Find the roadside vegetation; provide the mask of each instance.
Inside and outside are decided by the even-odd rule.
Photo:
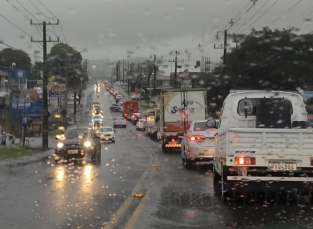
[[[41,150],[37,149],[29,149],[22,147],[11,147],[9,148],[2,148],[0,151],[0,160],[3,160],[12,158],[16,158],[20,157],[29,156],[39,152],[41,152]]]

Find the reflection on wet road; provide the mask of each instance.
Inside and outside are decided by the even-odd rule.
[[[55,164],[53,158],[33,163],[0,167],[0,222],[1,228],[101,228],[168,229],[210,228],[225,229],[240,228],[244,229],[255,228],[313,228],[313,223],[312,219],[313,207],[300,205],[245,205],[239,204],[227,206],[214,194],[211,170],[207,169],[199,170],[187,170],[182,166],[179,153],[174,152],[166,154],[162,153],[159,143],[151,141],[141,132],[136,131],[134,126],[129,122],[127,128],[117,128],[116,135],[116,143],[102,143],[102,160],[101,165],[94,165],[87,161],[73,161],[67,164]],[[108,108],[115,101],[102,87],[101,92],[100,103],[104,111],[104,124],[112,126],[112,118],[121,114],[115,112],[110,112]],[[90,121],[91,113],[87,110],[85,120],[86,125]]]

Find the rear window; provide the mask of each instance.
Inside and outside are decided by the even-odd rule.
[[[248,99],[243,99],[238,102],[238,104],[237,113],[241,116],[245,116],[245,111],[247,114],[247,116],[256,116],[256,108],[259,102],[262,98],[246,98]],[[292,103],[288,100],[290,104],[291,115],[293,112]],[[284,98],[273,98],[273,100],[277,100],[278,101]]]
[[[111,128],[100,128],[100,132],[106,132],[113,131],[113,129]]]
[[[203,131],[209,128],[206,126],[206,122],[196,122],[194,125],[194,126],[193,130],[196,131]]]
[[[119,117],[115,119],[119,120],[124,120],[124,118],[122,117]]]

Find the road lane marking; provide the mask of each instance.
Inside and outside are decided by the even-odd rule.
[[[155,172],[153,176],[152,182],[150,184],[147,191],[137,207],[134,212],[130,219],[128,221],[124,229],[132,229],[137,221],[138,218],[145,206],[147,201],[148,201],[149,196],[151,193],[158,177],[159,177],[159,169],[160,168],[156,167]],[[155,165],[156,164],[158,164],[158,160],[155,154],[153,152],[152,155],[154,158]]]
[[[112,219],[107,223],[103,229],[110,229],[114,227],[115,225],[119,220],[122,215],[124,215],[124,213],[127,209],[133,200],[134,199],[132,195],[130,195],[124,202],[118,210],[112,215]],[[136,193],[138,192],[147,176],[149,171],[152,168],[148,167],[143,173],[140,178],[136,185],[133,189],[131,193],[131,194]],[[151,163],[152,159],[151,154],[149,160],[151,161],[148,163]]]

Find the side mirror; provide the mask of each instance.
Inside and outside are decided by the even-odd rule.
[[[218,127],[217,126],[217,122],[214,120],[208,120],[206,124],[207,127],[210,128],[217,129]]]

